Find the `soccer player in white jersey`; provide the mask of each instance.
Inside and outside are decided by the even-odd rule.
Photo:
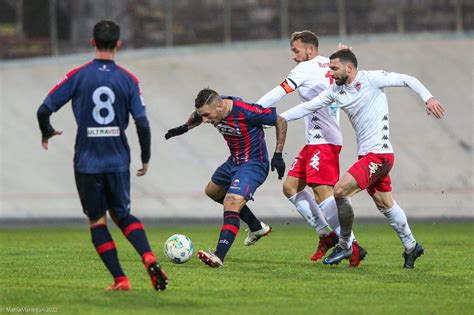
[[[403,253],[404,261],[403,268],[414,268],[415,260],[424,253],[424,249],[415,239],[409,227],[405,213],[392,197],[391,180],[389,174],[394,162],[394,155],[392,146],[389,140],[389,116],[387,99],[384,91],[384,87],[409,87],[418,94],[425,103],[428,115],[432,114],[439,119],[444,116],[444,109],[441,103],[415,78],[409,75],[379,71],[358,71],[356,57],[350,49],[342,49],[330,55],[330,63],[331,75],[336,83],[311,100],[294,107],[280,115],[289,121],[301,118],[321,108],[329,106],[335,102],[346,112],[356,133],[359,158],[337,183],[334,191],[341,227],[339,242],[333,251],[322,263],[329,264],[337,264],[342,260],[351,257],[351,246],[350,237],[352,229],[354,215],[350,198],[362,190],[366,189],[374,201],[376,206],[388,219],[390,224],[399,237],[405,249]]]
[[[283,186],[283,191],[285,195],[307,222],[314,227],[319,237],[319,244],[317,249],[310,259],[314,261],[323,258],[329,249],[337,244],[340,229],[337,208],[333,193],[333,188],[339,178],[339,155],[342,144],[342,136],[339,128],[338,117],[339,112],[337,106],[323,108],[305,117],[305,128],[306,144],[295,159],[291,166]],[[318,50],[319,42],[317,36],[311,31],[305,30],[291,34],[290,43],[293,59],[298,64],[289,74],[286,79],[259,99],[257,103],[265,107],[272,106],[288,94],[297,90],[302,101],[308,101],[315,97],[332,84],[334,80],[330,74],[329,59],[320,55]],[[354,254],[350,261],[351,266],[356,267],[365,256],[367,252],[354,241],[353,250]],[[312,188],[314,195],[305,190],[306,185]]]

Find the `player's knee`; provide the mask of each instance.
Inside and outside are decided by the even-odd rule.
[[[334,186],[334,196],[337,198],[347,197],[346,190],[344,186],[344,185],[339,182]]]
[[[288,198],[290,198],[296,194],[297,192],[297,187],[294,187],[294,185],[292,185],[287,181],[286,180],[283,184],[283,191],[284,195]]]
[[[228,194],[225,198],[223,203],[225,211],[232,211],[239,212],[241,207],[245,204],[245,199],[241,196],[232,194]]]
[[[215,190],[214,190],[208,185],[207,185],[204,191],[205,191],[205,193],[208,197],[217,202],[218,202],[218,199],[216,195]]]

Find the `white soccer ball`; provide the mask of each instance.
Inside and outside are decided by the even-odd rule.
[[[180,264],[184,263],[191,259],[194,249],[192,241],[187,236],[180,234],[175,234],[170,237],[166,240],[164,247],[164,252],[165,256],[173,262],[173,263]]]

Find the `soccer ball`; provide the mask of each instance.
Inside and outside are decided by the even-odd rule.
[[[180,264],[187,262],[192,256],[194,248],[191,240],[187,236],[180,234],[175,234],[170,237],[166,240],[164,247],[164,252],[165,256],[173,262],[173,263]]]

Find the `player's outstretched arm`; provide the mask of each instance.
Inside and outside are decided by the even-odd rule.
[[[62,131],[55,130],[50,123],[50,117],[52,114],[52,112],[46,105],[42,104],[39,108],[37,112],[37,118],[42,135],[41,143],[42,147],[46,150],[48,150],[48,147],[49,139],[57,135],[61,135]]]
[[[276,169],[278,175],[278,179],[282,179],[285,173],[285,163],[283,159],[282,154],[284,146],[286,140],[287,130],[287,121],[282,116],[278,116],[276,125],[276,149],[271,161],[271,171],[274,171]]]
[[[202,117],[195,111],[193,111],[193,112],[188,119],[186,123],[177,127],[169,129],[165,135],[165,139],[167,140],[170,138],[181,135],[187,132],[191,129],[195,127],[200,125],[202,122]]]
[[[440,119],[444,116],[445,112],[445,110],[443,106],[438,100],[433,97],[432,97],[426,101],[426,111],[429,116],[432,113],[436,118]]]

